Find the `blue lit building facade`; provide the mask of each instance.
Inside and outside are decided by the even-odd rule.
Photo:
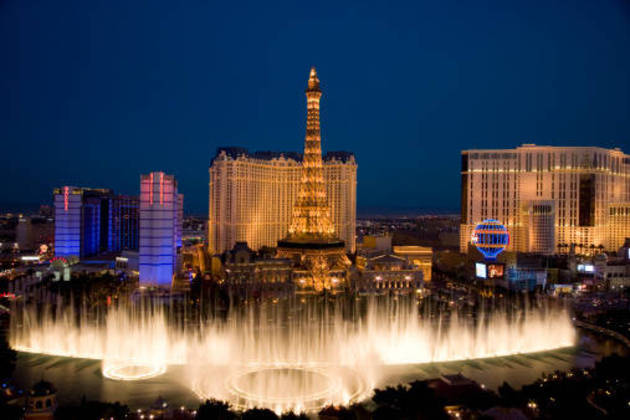
[[[544,290],[547,282],[547,273],[545,269],[532,269],[513,267],[507,268],[507,275],[503,285],[506,289],[517,291],[524,291],[533,292],[537,286]]]
[[[125,249],[138,250],[138,197],[118,196],[114,195],[112,190],[106,189],[81,188],[69,186],[65,186],[54,190],[55,222],[55,256],[67,258],[72,256],[82,258]]]
[[[67,258],[73,256],[79,257],[81,255],[82,231],[82,205],[83,203],[82,190],[74,187],[65,186],[54,191],[55,221],[54,241],[55,249],[55,256]]]
[[[179,264],[179,252],[181,245],[182,220],[183,216],[183,195],[178,194],[177,183],[174,177],[158,171],[141,176],[140,188],[139,269],[139,280],[141,285],[146,285],[170,287]]]
[[[114,197],[111,215],[112,225],[112,251],[134,250],[138,250],[139,246],[139,198],[136,196],[130,196],[121,195]]]
[[[83,193],[82,220],[82,236],[81,257],[85,257],[94,255],[111,250],[111,218],[110,213],[111,205],[111,193],[103,193],[88,190]]]

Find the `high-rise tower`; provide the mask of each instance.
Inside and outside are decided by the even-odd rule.
[[[146,285],[170,287],[179,264],[179,250],[181,246],[181,233],[183,201],[183,195],[178,193],[177,184],[174,176],[168,175],[163,172],[152,172],[147,175],[141,175],[140,186],[139,249],[139,279],[140,285]]]
[[[330,209],[327,201],[322,160],[320,123],[319,112],[322,93],[314,66],[310,72],[306,93],[307,101],[307,122],[301,180],[297,199],[293,209],[291,223],[287,237],[278,242],[278,256],[291,258],[296,265],[295,276],[300,287],[317,291],[335,288],[345,282],[349,263],[345,253],[345,243],[335,235],[334,226],[330,218]]]
[[[330,209],[327,201],[322,160],[320,121],[320,101],[322,93],[314,66],[310,72],[306,93],[307,101],[307,122],[301,182],[298,193],[297,201],[293,209],[291,225],[289,231],[289,238],[315,239],[333,238],[335,231],[330,219]]]

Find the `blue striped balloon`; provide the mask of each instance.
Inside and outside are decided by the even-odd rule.
[[[508,245],[510,241],[510,235],[506,227],[496,220],[492,219],[487,219],[477,225],[473,231],[471,241],[484,256],[488,260],[494,260]]]

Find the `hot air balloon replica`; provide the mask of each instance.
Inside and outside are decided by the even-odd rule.
[[[507,228],[498,221],[493,219],[487,219],[477,225],[472,234],[472,242],[476,247],[484,256],[486,260],[494,261],[499,254],[509,245],[510,237]]]
[[[497,220],[491,219],[487,219],[477,225],[473,231],[471,241],[485,258],[485,262],[477,262],[475,271],[478,278],[488,279],[493,278],[502,278],[504,271],[504,265],[495,262],[497,257],[509,245],[510,237],[509,233],[506,227]]]

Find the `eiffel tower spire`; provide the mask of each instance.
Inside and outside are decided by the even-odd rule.
[[[314,239],[329,239],[334,237],[334,226],[330,219],[330,211],[327,200],[322,160],[320,121],[320,100],[322,95],[316,70],[313,66],[310,71],[306,92],[307,104],[307,121],[303,162],[302,177],[297,199],[293,209],[291,225],[289,231],[289,238]]]
[[[336,237],[327,200],[322,157],[319,109],[322,93],[314,66],[310,72],[306,91],[307,105],[307,122],[301,182],[293,209],[291,223],[287,237],[278,242],[277,255],[282,258],[288,258],[293,261],[293,271],[294,279],[299,288],[316,292],[338,288],[346,284],[348,276],[348,268],[351,264],[345,253],[345,243]]]

